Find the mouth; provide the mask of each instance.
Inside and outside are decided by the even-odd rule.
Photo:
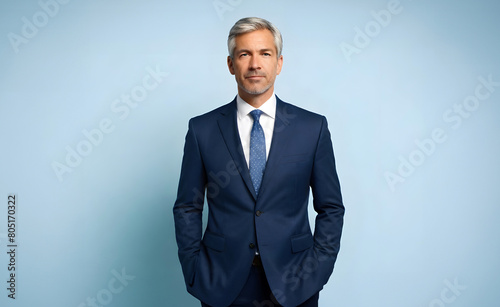
[[[264,78],[264,76],[260,75],[250,75],[252,76],[247,76],[244,78],[249,79],[257,79]]]

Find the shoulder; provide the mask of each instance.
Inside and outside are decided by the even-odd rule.
[[[189,120],[190,125],[203,125],[205,126],[211,123],[217,123],[217,120],[221,118],[231,114],[232,112],[236,112],[235,100],[230,102],[217,108],[203,114],[194,117]]]
[[[278,98],[277,99],[277,107],[276,116],[277,118],[286,122],[288,121],[292,121],[296,119],[304,124],[321,124],[326,121],[325,116],[305,109],[284,101]]]

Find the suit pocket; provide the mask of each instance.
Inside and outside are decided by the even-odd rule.
[[[296,235],[291,237],[291,243],[292,253],[295,253],[308,249],[313,246],[314,242],[313,238],[311,233],[306,233],[304,234]]]
[[[225,244],[225,238],[222,236],[214,233],[208,232],[206,231],[204,235],[203,242],[204,245],[209,248],[213,250],[221,252],[224,250]]]

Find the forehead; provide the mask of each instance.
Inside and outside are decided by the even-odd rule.
[[[236,45],[236,49],[240,49],[245,48],[245,49],[252,48],[260,49],[264,48],[269,49],[275,49],[274,38],[270,30],[266,29],[258,30],[238,35],[235,39]]]

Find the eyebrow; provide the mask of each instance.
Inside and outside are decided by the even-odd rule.
[[[236,51],[237,54],[246,52],[247,53],[251,53],[251,50],[245,49],[240,49]],[[265,48],[263,49],[259,49],[258,52],[274,52],[274,50],[273,49]]]

